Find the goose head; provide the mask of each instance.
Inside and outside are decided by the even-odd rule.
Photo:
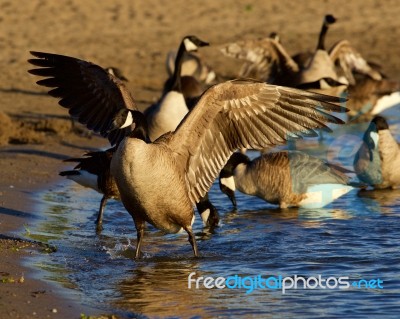
[[[377,147],[378,149],[379,137],[379,131],[388,130],[389,128],[388,124],[385,118],[381,116],[375,116],[371,122],[363,137],[364,142],[365,142],[368,147],[370,155],[370,160],[372,163],[373,159],[373,152]]]
[[[331,14],[327,14],[324,18],[322,27],[320,33],[317,46],[317,50],[325,50],[325,37],[328,30],[329,26],[335,23],[337,19],[332,15]]]
[[[130,132],[127,136],[140,139],[146,141],[148,140],[148,133],[147,122],[145,116],[141,112],[124,108],[117,112],[117,113],[111,122],[109,128],[109,132],[130,128]]]
[[[188,35],[190,36],[185,36],[182,41],[182,43],[184,46],[186,52],[190,52],[195,51],[200,47],[209,46],[209,43],[201,40],[197,37],[193,35]]]
[[[213,228],[214,227],[218,226],[219,221],[219,217],[218,212],[216,208],[210,201],[207,193],[197,204],[196,202],[196,206],[201,217],[203,222],[204,226]]]
[[[210,44],[201,40],[195,36],[189,35],[190,36],[185,36],[182,40],[177,53],[175,60],[174,72],[171,78],[167,82],[164,87],[164,92],[172,91],[182,92],[181,76],[181,72],[183,60],[185,52],[196,51],[200,47],[207,46]]]
[[[234,175],[236,167],[240,164],[248,164],[250,161],[249,157],[244,154],[236,152],[232,154],[232,155],[224,167],[221,171],[219,177],[219,186],[221,191],[228,196],[232,203],[235,209],[237,205],[235,194],[236,187],[235,182]]]

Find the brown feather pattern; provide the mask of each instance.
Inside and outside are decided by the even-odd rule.
[[[290,88],[269,85],[251,80],[234,80],[217,85],[211,88],[206,92],[193,110],[180,124],[171,139],[169,147],[180,156],[184,156],[187,187],[189,191],[191,200],[194,204],[204,195],[228,159],[231,153],[239,148],[248,148],[257,149],[285,143],[289,137],[312,136],[316,135],[314,128],[323,128],[328,123],[342,124],[341,120],[325,112],[325,110],[342,112],[347,109],[333,103],[344,103],[344,99],[322,95]],[[285,114],[290,114],[285,119]]]

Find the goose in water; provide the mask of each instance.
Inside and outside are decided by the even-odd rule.
[[[272,204],[277,204],[282,208],[294,207],[313,208],[320,208],[326,206],[336,199],[354,189],[349,183],[350,178],[344,172],[350,172],[339,166],[327,163],[319,159],[302,152],[294,151],[280,151],[282,152],[267,153],[253,160],[241,153],[234,153],[220,173],[219,182],[221,191],[228,196],[236,209],[235,189],[237,189],[242,193],[258,197]]]
[[[67,56],[38,52],[30,52],[35,58],[28,61],[39,68],[28,70],[31,74],[47,77],[36,84],[51,88],[49,94],[60,99],[59,104],[68,109],[70,113],[89,128],[105,136],[118,145],[111,162],[111,173],[115,178],[122,202],[134,221],[137,231],[136,259],[140,257],[145,221],[167,233],[176,233],[184,229],[187,233],[195,256],[199,255],[195,237],[192,228],[194,220],[194,205],[205,195],[233,152],[240,148],[260,149],[273,145],[285,144],[289,137],[316,136],[315,128],[327,128],[326,123],[344,123],[327,112],[343,112],[347,109],[335,103],[344,103],[345,99],[317,94],[296,89],[270,85],[253,80],[232,80],[212,86],[202,95],[197,104],[185,117],[174,132],[166,133],[153,142],[149,141],[147,134],[147,122],[145,116],[138,111],[132,97],[122,82],[93,63]],[[112,133],[126,127],[133,127],[129,134],[124,134],[122,140],[115,138],[122,136]]]
[[[111,174],[110,169],[111,160],[116,148],[114,147],[107,150],[86,153],[82,158],[71,158],[64,161],[67,162],[76,162],[78,163],[73,170],[63,171],[58,175],[63,176],[85,187],[93,189],[103,195],[101,200],[97,218],[96,221],[96,230],[99,234],[103,229],[102,223],[105,207],[108,199],[120,200],[120,195],[115,180]],[[217,226],[219,222],[219,216],[217,210],[210,201],[207,194],[196,204],[198,212],[202,219],[204,226],[211,227]]]
[[[86,153],[82,158],[73,158],[65,160],[67,162],[76,162],[78,163],[73,170],[63,171],[58,174],[62,175],[85,187],[91,188],[104,195],[101,200],[97,218],[96,221],[96,229],[98,233],[103,229],[102,225],[102,221],[105,207],[108,199],[112,198],[113,199],[120,200],[120,195],[115,180],[112,176],[110,170],[111,160],[116,148],[112,148],[105,151],[101,151]]]
[[[387,122],[385,118],[381,116],[375,116],[371,122],[363,137],[363,141],[354,159],[354,169],[358,177],[361,181],[370,185],[377,189],[390,188],[394,189],[400,185],[400,152],[399,145],[391,133]]]
[[[163,95],[159,102],[148,108],[145,112],[148,124],[148,132],[150,140],[154,141],[163,134],[175,130],[178,125],[189,110],[185,100],[185,97],[182,91],[182,83],[181,70],[184,52],[196,51],[199,47],[210,45],[208,43],[201,40],[194,36],[187,36],[182,39],[176,58],[174,74],[164,90],[165,90]]]

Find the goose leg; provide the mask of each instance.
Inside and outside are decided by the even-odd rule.
[[[104,195],[101,200],[98,215],[96,221],[96,232],[98,233],[102,231],[103,229],[102,223],[103,215],[107,200],[107,197]]]
[[[137,232],[137,245],[135,255],[135,259],[139,259],[141,254],[141,246],[144,233],[145,223],[143,220],[135,220],[135,224]]]
[[[189,237],[189,241],[193,249],[194,255],[195,257],[199,257],[197,245],[197,243],[191,226],[187,226],[185,227],[184,228],[187,233],[188,233]]]

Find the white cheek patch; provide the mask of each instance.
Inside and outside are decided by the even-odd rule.
[[[194,44],[191,40],[187,39],[185,39],[184,42],[185,47],[188,52],[197,50],[198,49],[197,45]]]
[[[124,124],[119,128],[122,129],[129,126],[133,123],[133,117],[131,112],[128,112],[128,114]]]
[[[201,217],[204,225],[208,224],[207,223],[208,218],[210,214],[210,209],[207,209],[203,212],[201,212]]]
[[[379,146],[378,145],[379,138],[379,134],[376,132],[370,132],[370,136],[373,141],[374,141],[375,147]]]
[[[222,178],[219,180],[222,182],[220,183],[233,191],[235,191],[236,190],[235,181],[233,176],[226,178]]]

